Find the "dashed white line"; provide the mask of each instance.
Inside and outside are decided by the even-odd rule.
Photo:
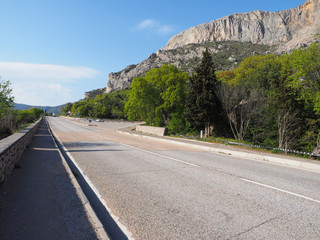
[[[319,203],[320,205],[320,200],[314,199],[310,197],[309,197],[299,194],[292,192],[279,188],[268,185],[254,181],[247,179],[243,178],[239,178],[242,180],[246,182],[247,182],[257,185],[267,188],[282,192],[288,194],[301,198],[317,203]]]

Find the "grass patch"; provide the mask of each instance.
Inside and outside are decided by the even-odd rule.
[[[231,146],[240,149],[247,149],[254,150],[260,152],[270,153],[279,155],[283,155],[293,157],[303,158],[306,159],[310,159],[310,155],[305,155],[297,154],[290,152],[285,153],[285,152],[278,149],[267,148],[254,146],[249,146],[254,144],[244,141],[240,141],[235,139],[219,137],[200,138],[199,135],[193,135],[189,133],[190,134],[182,135],[169,135],[170,137],[177,138],[186,139],[190,139],[202,142],[213,143],[222,144],[227,146]],[[229,144],[231,142],[234,144]],[[320,160],[320,159],[316,159],[316,160]]]

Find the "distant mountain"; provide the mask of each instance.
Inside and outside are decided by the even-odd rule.
[[[174,49],[166,50],[160,50],[155,54],[151,54],[149,58],[135,65],[131,65],[119,72],[115,73],[110,73],[106,92],[111,92],[115,90],[122,89],[130,87],[133,78],[140,76],[144,76],[146,72],[153,68],[159,68],[164,64],[173,65],[185,72],[192,74],[196,65],[201,61],[203,51],[207,49],[212,55],[216,70],[221,71],[230,70],[238,66],[241,61],[253,55],[264,55],[268,53],[274,53],[276,48],[266,45],[254,44],[246,42],[224,41],[226,42],[216,42],[201,44],[191,44]]]
[[[292,9],[275,12],[259,11],[255,11],[247,13],[238,13],[196,26],[190,28],[174,36],[168,41],[167,45],[156,53],[152,53],[149,58],[135,65],[130,65],[121,71],[114,73],[109,73],[106,92],[111,92],[115,90],[130,87],[133,77],[142,76],[149,70],[156,67],[160,67],[163,63],[172,64],[185,71],[190,73],[192,69],[200,60],[203,51],[207,46],[210,52],[218,59],[217,63],[224,62],[228,64],[222,67],[218,66],[216,70],[226,70],[226,67],[234,68],[240,63],[244,56],[258,54],[273,53],[282,53],[289,52],[294,49],[307,46],[311,42],[318,41],[317,37],[320,32],[320,0],[306,0],[306,2],[300,6]],[[234,49],[235,45],[239,49]]]
[[[320,26],[320,0],[306,0],[306,2],[298,7],[286,10],[276,12],[260,11],[261,10],[245,13],[238,13],[196,26],[190,28],[172,37],[167,44],[162,50],[166,50],[178,48],[189,44],[225,41],[231,41],[250,42],[255,44],[274,45],[278,45],[280,51],[289,51],[297,47],[303,46],[314,40],[314,35],[319,34]]]
[[[48,113],[49,114],[53,113],[57,115],[59,114],[61,107],[62,109],[65,105],[65,104],[53,107],[49,106],[34,106],[23,104],[15,103],[15,109],[18,110],[25,110],[31,108],[37,108],[42,109]]]
[[[97,89],[87,92],[85,92],[84,97],[84,99],[89,98],[93,98],[97,95],[102,94],[106,92],[106,88],[99,88],[101,89]]]

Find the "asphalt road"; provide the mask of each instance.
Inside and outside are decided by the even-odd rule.
[[[112,122],[96,123],[98,126],[86,126],[68,121],[60,118],[48,118],[50,125],[68,151],[98,191],[110,210],[128,230],[134,239],[320,239],[320,174],[314,172],[285,167],[267,163],[232,157],[227,155],[210,153],[192,148],[116,133],[114,129],[129,125],[124,122]]]

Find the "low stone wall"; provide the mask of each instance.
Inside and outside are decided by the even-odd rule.
[[[22,154],[29,144],[33,138],[34,134],[42,120],[41,118],[40,120],[21,131],[1,140],[0,141],[0,188],[4,183],[13,170],[15,165],[19,160]]]
[[[158,127],[154,127],[148,126],[139,125],[136,127],[136,131],[137,131],[150,134],[161,136],[163,136],[167,135],[167,128]]]

